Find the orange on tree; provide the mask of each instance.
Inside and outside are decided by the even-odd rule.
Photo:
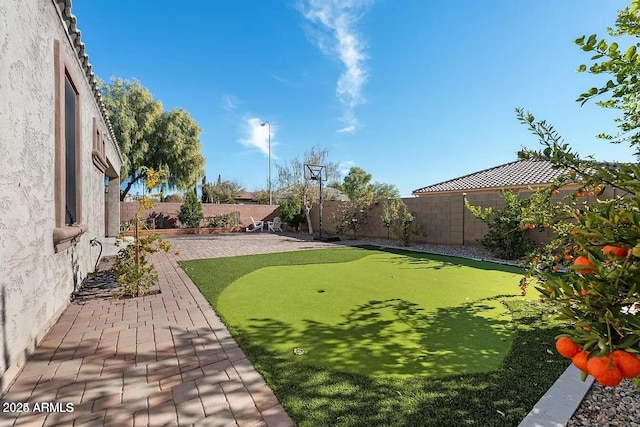
[[[605,255],[610,256],[618,257],[619,258],[623,258],[627,256],[629,251],[628,248],[619,246],[611,245],[607,245],[602,248],[602,251]]]
[[[573,265],[581,268],[575,270],[579,273],[584,274],[589,274],[594,273],[593,267],[594,267],[593,263],[585,256],[579,256],[574,260]]]
[[[588,372],[587,365],[589,352],[587,351],[582,351],[578,353],[572,358],[572,361],[574,365],[575,366],[582,371],[586,373]]]
[[[618,365],[612,355],[607,355],[605,356],[599,356],[590,358],[587,363],[587,367],[588,373],[594,377],[599,383],[605,386],[617,386],[622,381],[623,376],[618,367]]]
[[[628,352],[623,350],[617,350],[612,353],[615,361],[623,377],[628,378],[632,378],[636,377],[640,375],[640,358],[634,354]]]
[[[572,358],[582,350],[581,346],[575,343],[571,338],[565,336],[559,338],[556,342],[556,348],[559,354],[566,358]]]
[[[528,222],[536,224],[550,223],[556,237],[544,246],[539,246],[530,256],[529,271],[544,302],[551,301],[558,307],[557,318],[569,322],[564,334],[588,349],[573,356],[573,363],[585,373],[591,374],[603,385],[616,386],[623,377],[633,375],[640,378],[638,363],[640,359],[640,325],[637,314],[630,309],[640,309],[640,213],[640,165],[637,161],[628,163],[600,162],[593,158],[582,158],[570,148],[552,126],[522,109],[517,109],[517,118],[539,139],[542,146],[541,150],[522,150],[518,155],[523,159],[550,161],[556,169],[568,172],[555,179],[550,187],[532,193],[524,215]],[[579,96],[578,101],[583,103],[600,97],[603,106],[618,109],[622,116],[617,125],[623,131],[617,135],[601,134],[602,138],[617,142],[628,142],[637,150],[640,146],[640,110],[636,103],[637,85],[627,83],[640,73],[640,61],[635,61],[637,44],[640,38],[640,0],[629,0],[630,5],[619,11],[611,37],[622,37],[627,47],[618,48],[617,44],[594,36],[576,38],[575,43],[587,53],[595,49],[602,53],[591,58],[591,64],[581,64],[579,71],[602,75],[605,79],[600,87],[591,88]],[[555,253],[565,258],[560,264],[569,266],[573,274],[557,274],[553,268],[556,264]],[[562,187],[568,196],[560,201],[551,197],[554,190]],[[597,195],[597,200],[578,197]],[[635,37],[635,42],[627,43],[627,37]],[[520,285],[527,289],[528,281]],[[545,262],[536,262],[539,256]]]

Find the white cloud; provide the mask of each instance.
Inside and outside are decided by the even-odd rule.
[[[358,121],[353,112],[354,108],[364,102],[362,88],[367,79],[365,45],[357,33],[355,28],[359,19],[373,3],[373,0],[303,0],[305,2],[298,7],[306,19],[319,26],[320,32],[314,35],[318,46],[323,53],[337,57],[345,67],[337,82],[336,89],[337,98],[343,106],[344,111],[340,120],[346,125],[337,132],[354,132],[359,125]]]
[[[259,118],[253,117],[244,120],[242,126],[242,133],[246,136],[238,140],[239,143],[246,147],[257,148],[263,153],[268,156],[269,154],[269,124],[262,126],[260,125],[266,121]],[[273,151],[275,145],[278,145],[274,141],[277,129],[273,124],[270,124],[270,132],[271,154],[271,159],[277,159]]]
[[[225,110],[229,112],[231,112],[235,111],[240,103],[240,99],[233,95],[226,94],[222,96],[222,98],[221,107]]]
[[[342,177],[346,176],[349,172],[351,168],[351,167],[356,166],[356,165],[355,161],[349,160],[347,161],[343,161],[339,163],[338,168],[339,172],[341,176]]]

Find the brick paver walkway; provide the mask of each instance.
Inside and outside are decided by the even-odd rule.
[[[28,410],[20,414],[0,412],[0,425],[68,426],[93,425],[134,426],[177,425],[212,426],[290,426],[294,425],[270,389],[249,361],[208,303],[177,263],[181,260],[330,247],[335,245],[279,234],[266,233],[172,237],[172,253],[155,255],[154,261],[160,277],[160,294],[125,300],[101,298],[71,304],[42,341],[19,376],[1,400],[3,404],[10,402],[29,404]]]

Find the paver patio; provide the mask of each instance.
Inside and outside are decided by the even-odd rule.
[[[134,426],[175,425],[218,426],[290,426],[294,425],[262,377],[256,371],[206,300],[176,262],[181,260],[321,248],[335,245],[286,235],[262,233],[243,234],[171,237],[173,248],[169,254],[157,254],[153,260],[160,277],[158,294],[137,298],[120,300],[97,298],[71,303],[40,344],[16,380],[1,399],[2,403],[21,402],[29,404],[29,409],[22,413],[0,413],[0,425],[69,426],[92,425]],[[52,403],[44,409],[42,403]]]

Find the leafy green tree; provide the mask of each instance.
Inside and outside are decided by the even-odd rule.
[[[231,204],[237,204],[237,198],[240,194],[244,190],[240,184],[235,181],[229,180],[222,180],[220,174],[215,184],[211,183],[206,183],[206,177],[203,179],[203,183],[201,187],[201,201],[204,203]]]
[[[536,120],[532,114],[518,108],[517,117],[540,140],[541,150],[524,150],[519,153],[522,158],[546,159],[567,172],[549,187],[536,193],[537,202],[524,211],[523,225],[550,223],[557,236],[550,244],[533,254],[530,260],[529,275],[521,280],[523,292],[533,283],[546,299],[557,304],[559,316],[568,322],[563,336],[575,344],[573,351],[564,353],[583,371],[583,377],[591,373],[601,384],[615,386],[624,375],[622,358],[637,361],[640,350],[640,322],[637,315],[640,306],[640,168],[638,164],[615,164],[601,163],[591,158],[584,159],[571,150],[549,123]],[[627,142],[637,150],[640,142],[640,111],[637,104],[640,64],[636,42],[626,49],[593,35],[576,39],[577,45],[585,51],[594,53],[591,66],[580,66],[579,71],[610,75],[611,79],[599,88],[591,88],[577,99],[582,103],[598,98],[597,105],[618,110],[622,113],[616,121],[620,130],[619,135],[600,134],[601,138],[614,142]],[[609,30],[610,36],[626,42],[640,36],[639,1],[634,0],[629,7],[619,12],[615,27]],[[600,200],[595,204],[584,201],[584,195],[602,197],[606,188],[614,188],[619,197]],[[561,202],[551,198],[562,188],[578,188]],[[595,369],[600,362],[604,369]]]
[[[269,204],[269,193],[268,189],[263,189],[254,192],[253,200],[258,204],[267,205]]]
[[[640,90],[640,60],[639,43],[631,44],[626,50],[622,50],[617,42],[608,42],[594,34],[587,37],[583,35],[575,41],[582,50],[594,54],[590,59],[594,62],[589,66],[583,64],[579,66],[578,71],[596,75],[607,74],[611,76],[601,87],[593,87],[578,97],[577,101],[583,103],[598,98],[604,98],[596,101],[597,105],[605,108],[619,110],[623,115],[615,120],[621,132],[616,135],[611,135],[604,133],[597,135],[601,138],[615,143],[628,142],[637,149],[635,154],[639,154],[638,150],[640,145],[640,110],[638,106],[638,94]],[[640,36],[640,26],[638,16],[638,9],[640,2],[633,0],[630,6],[618,12],[615,28],[609,28],[608,32],[611,37],[623,38]]]
[[[401,208],[404,203],[400,198],[391,198],[384,201],[383,204],[382,213],[380,217],[384,225],[387,229],[387,239],[389,239],[390,229],[393,224],[399,217]]]
[[[156,122],[156,128],[145,160],[148,166],[167,171],[167,184],[169,188],[183,189],[193,187],[203,175],[205,159],[201,152],[201,143],[199,137],[202,130],[192,117],[184,109],[175,109],[170,111],[162,113]]]
[[[337,183],[333,184],[335,188],[341,191],[347,195],[351,201],[369,201],[369,203],[386,198],[395,198],[399,197],[399,190],[395,186],[391,184],[371,183],[372,175],[368,173],[360,167],[354,166],[349,171],[341,183]]]
[[[399,190],[394,184],[382,183],[375,182],[373,190],[373,200],[376,201],[387,199],[399,198],[400,194]]]
[[[125,185],[121,192],[122,201],[133,186],[145,178],[145,168],[165,171],[167,180],[166,185],[170,188],[184,189],[194,185],[202,175],[205,160],[200,152],[201,148],[199,137],[201,130],[197,124],[186,111],[180,109],[164,112],[161,102],[154,99],[150,92],[137,80],[112,79],[108,84],[101,82],[100,91],[123,158],[121,177],[127,177]]]
[[[198,199],[195,189],[187,193],[185,200],[178,213],[178,220],[189,228],[198,228],[203,217],[202,205]]]
[[[296,197],[301,201],[304,214],[307,222],[309,234],[313,233],[311,221],[310,212],[314,204],[318,203],[320,197],[319,186],[319,182],[315,180],[308,180],[304,178],[304,165],[307,164],[326,166],[327,183],[333,181],[339,176],[337,163],[329,161],[329,153],[328,149],[315,146],[305,153],[303,159],[296,157],[291,160],[288,164],[276,164],[279,185],[282,190],[290,193],[292,197]]]
[[[342,234],[349,230],[354,232],[354,239],[357,239],[357,233],[368,223],[369,215],[370,203],[364,199],[360,201],[350,201],[342,202],[332,216],[335,223],[337,232]]]
[[[388,199],[384,201],[382,214],[380,218],[387,229],[387,238],[389,238],[389,229],[402,240],[405,246],[409,246],[411,240],[414,236],[419,235],[426,236],[427,234],[424,225],[414,217],[407,205],[398,197],[393,199]]]
[[[484,237],[479,242],[492,253],[496,257],[509,260],[513,260],[521,258],[528,254],[534,249],[531,240],[525,236],[525,232],[528,227],[522,225],[523,212],[523,208],[528,205],[528,200],[521,200],[518,195],[510,191],[503,191],[503,196],[505,204],[504,209],[484,208],[471,205],[465,197],[465,206],[475,217],[484,221],[488,227],[488,231]]]
[[[279,205],[279,215],[282,221],[297,231],[301,222],[304,220],[304,215],[301,200],[296,196],[292,196],[291,198],[283,200]]]

